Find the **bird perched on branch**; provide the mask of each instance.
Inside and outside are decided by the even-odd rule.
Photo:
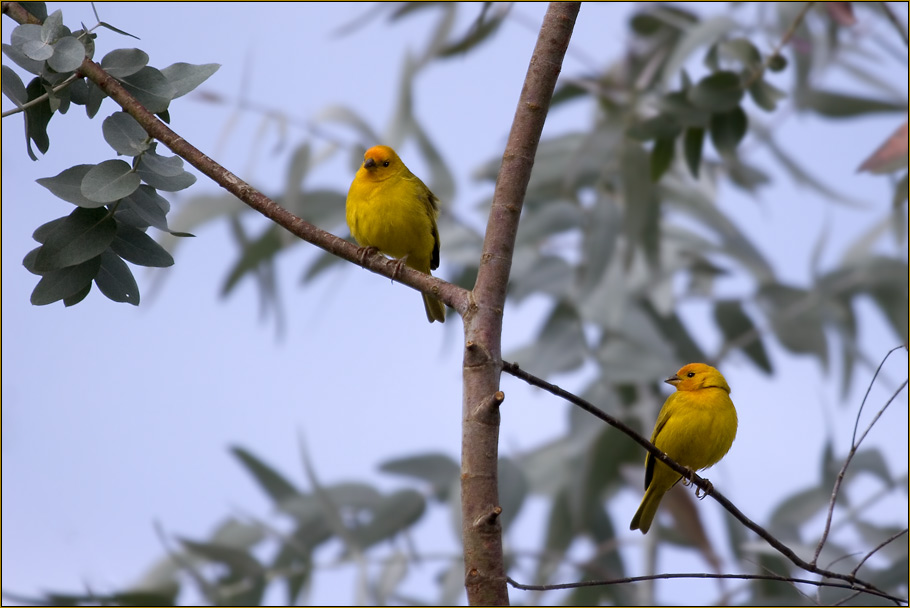
[[[363,163],[357,172],[349,190],[346,203],[346,220],[352,234],[360,246],[375,249],[418,271],[429,274],[440,265],[440,241],[437,227],[438,199],[421,180],[411,173],[391,147],[379,145],[365,151]],[[445,321],[445,306],[441,301],[427,294],[422,294],[428,322]]]
[[[650,439],[653,444],[673,460],[694,472],[714,465],[728,452],[735,438],[738,424],[736,410],[730,398],[730,388],[722,374],[716,368],[700,363],[690,363],[665,381],[677,390],[667,398],[660,412]],[[630,524],[630,530],[640,529],[643,534],[648,532],[663,495],[683,477],[658,460],[649,452],[645,462],[645,495]]]

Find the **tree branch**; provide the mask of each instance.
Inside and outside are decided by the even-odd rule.
[[[734,574],[687,573],[666,573],[654,575],[648,575],[607,580],[547,585],[528,585],[517,582],[510,577],[507,579],[509,584],[517,589],[535,591],[543,591],[569,589],[596,586],[634,583],[644,581],[668,579],[726,579],[749,580],[766,580],[806,584],[818,587],[826,587],[850,590],[857,590],[852,586],[847,584],[772,575]],[[907,603],[906,599],[896,597],[880,591],[869,589],[862,589],[857,591],[887,599],[896,603]]]
[[[579,3],[550,3],[543,21],[519,99],[495,188],[477,278],[468,308],[463,314],[465,325],[465,347],[463,363],[462,504],[462,527],[465,567],[465,582],[470,605],[506,605],[509,601],[503,560],[500,518],[496,515],[499,503],[497,478],[499,427],[498,393],[501,373],[501,340],[503,311],[519,219],[532,167],[552,96],[579,9]]]
[[[861,414],[873,385],[879,373],[890,355],[904,346],[899,346],[890,350],[882,360],[871,380],[857,414],[851,444],[851,448],[836,478],[829,503],[824,529],[815,551],[812,562],[816,564],[830,532],[833,517],[833,513],[841,485],[845,477],[846,471],[862,442],[875,424],[898,395],[909,384],[906,378],[878,412],[857,441],[856,435]]]
[[[885,594],[873,585],[856,577],[855,573],[845,574],[820,568],[814,563],[809,563],[802,559],[791,549],[758,524],[746,516],[708,481],[694,473],[691,480],[695,485],[713,498],[731,514],[794,564],[805,571],[848,582],[854,588],[860,584],[860,590],[873,592],[877,595]],[[689,469],[675,462],[650,442],[626,424],[601,410],[589,402],[559,387],[520,369],[517,364],[503,361],[503,371],[568,401],[618,429],[638,443],[656,458],[680,474],[687,477],[692,473]]]
[[[86,58],[77,72],[92,81],[141,125],[149,135],[159,141],[202,173],[249,206],[303,240],[352,263],[358,264],[370,271],[406,285],[424,293],[432,294],[463,315],[469,304],[469,292],[458,286],[399,264],[377,253],[363,257],[364,250],[351,243],[317,227],[289,212],[206,155],[177,134],[143,106],[98,64]],[[41,23],[17,3],[4,2],[1,9],[19,23]]]

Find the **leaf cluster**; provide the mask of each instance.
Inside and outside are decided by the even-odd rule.
[[[42,225],[32,235],[41,245],[27,254],[23,263],[29,271],[41,277],[32,294],[31,303],[43,306],[61,300],[68,307],[86,298],[94,283],[109,300],[139,305],[139,288],[126,261],[140,266],[165,267],[174,264],[173,257],[146,232],[149,226],[176,236],[193,236],[169,229],[166,217],[171,205],[158,191],[175,192],[190,187],[197,179],[183,168],[182,158],[158,154],[156,141],[126,112],[117,111],[102,122],[103,138],[119,156],[129,157],[130,162],[118,159],[74,166],[55,176],[37,181],[60,199],[77,206],[70,214]],[[95,34],[85,27],[73,34],[64,24],[61,9],[47,16],[43,3],[31,3],[30,9],[41,24],[23,23],[12,31],[9,44],[3,44],[3,53],[25,71],[35,75],[26,87],[13,68],[3,65],[3,92],[24,114],[27,150],[32,160],[37,160],[32,144],[43,154],[51,148],[47,127],[54,114],[66,114],[72,104],[85,106],[87,116],[92,119],[98,112],[105,95],[94,83],[79,73],[82,62],[93,58]],[[129,91],[141,104],[167,121],[170,102],[194,89],[217,70],[217,64],[193,65],[181,62],[160,70],[148,65],[149,56],[136,48],[113,50],[100,61],[103,68]],[[123,33],[112,26],[99,21],[102,26]]]

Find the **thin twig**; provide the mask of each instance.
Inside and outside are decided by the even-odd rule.
[[[908,533],[908,529],[906,528],[901,531],[893,535],[881,543],[868,553],[857,565],[851,573],[855,575],[863,564],[875,553],[898,538]]]
[[[47,92],[17,107],[0,114],[0,118],[4,118],[24,111],[29,108],[39,104],[49,99],[51,94],[48,92]],[[78,73],[74,73],[60,84],[52,88],[52,92],[56,93],[65,88],[80,77]]]
[[[665,574],[647,575],[614,579],[547,585],[526,585],[507,577],[507,582],[517,589],[533,591],[547,591],[631,583],[654,580],[685,579],[726,579],[749,580],[766,580],[806,584],[818,587],[828,587],[853,590],[884,598],[899,603],[906,603],[906,599],[895,597],[883,592],[869,589],[858,590],[847,584],[772,575],[742,574],[681,573],[663,573]]]
[[[875,371],[864,396],[855,420],[853,434],[851,438],[851,446],[856,446],[856,435],[861,415],[866,402],[873,386],[883,366],[892,353],[903,348],[903,345],[898,345],[890,350],[881,361]]]
[[[652,455],[675,471],[686,476],[691,474],[693,483],[714,499],[738,520],[762,538],[794,564],[804,570],[830,578],[846,581],[854,586],[859,585],[863,588],[878,595],[892,599],[873,585],[854,576],[832,571],[818,567],[816,563],[809,563],[802,559],[791,549],[769,532],[746,516],[727,498],[706,480],[671,459],[649,441],[621,421],[611,416],[584,399],[544,380],[520,369],[516,364],[503,361],[503,371],[523,380],[529,384],[543,389],[574,404],[621,431],[643,447]]]
[[[838,474],[833,487],[826,517],[826,521],[822,535],[817,546],[812,560],[812,564],[816,564],[830,532],[836,501],[848,467],[857,452],[860,445],[887,408],[907,385],[908,381],[904,381],[878,412],[858,440],[856,438],[856,433],[860,417],[867,398],[878,374],[885,362],[891,354],[904,346],[899,346],[890,350],[883,359],[870,382],[856,417],[855,425],[850,450]]]
[[[806,2],[779,42],[775,49],[765,59],[760,69],[752,73],[749,78],[743,86],[743,89],[749,89],[763,74],[768,68],[771,62],[777,57],[784,46],[789,42],[804,19],[809,10],[815,2]]]

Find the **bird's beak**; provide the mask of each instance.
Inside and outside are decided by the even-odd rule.
[[[679,375],[674,374],[674,375],[664,380],[664,382],[674,386],[674,387],[682,380],[677,376]]]
[[[366,158],[363,164],[364,168],[370,169],[376,166],[376,161],[372,158]]]

